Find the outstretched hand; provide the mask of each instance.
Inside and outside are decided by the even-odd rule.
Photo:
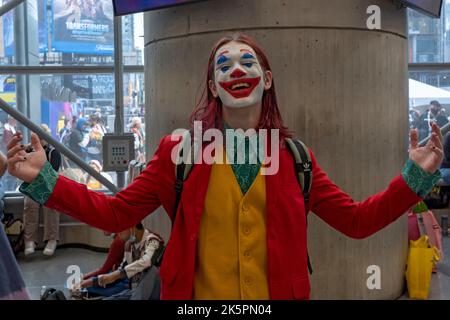
[[[419,147],[418,134],[417,128],[410,131],[410,137],[409,158],[412,160],[418,165],[425,171],[429,173],[435,173],[439,168],[442,162],[443,158],[443,154],[442,135],[439,127],[434,121],[431,125],[432,130],[432,134],[431,138],[424,147]]]
[[[13,137],[7,147],[7,160],[8,172],[12,175],[23,181],[30,183],[36,178],[47,160],[45,152],[36,133],[31,133],[31,146],[34,151],[27,153],[26,150],[28,146],[22,145],[23,135],[18,131]]]

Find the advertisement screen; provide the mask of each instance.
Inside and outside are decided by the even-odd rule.
[[[201,1],[205,0],[114,0],[114,11],[115,15],[124,15],[129,14],[151,10],[178,5],[184,4]]]
[[[54,0],[52,9],[53,23],[53,43],[52,47],[54,51],[86,54],[104,54],[111,55],[113,52],[113,8],[110,0]]]
[[[47,20],[46,1],[41,0],[39,1],[38,2],[38,25],[39,47],[39,51],[42,52],[47,52],[48,50],[48,33]]]
[[[0,19],[0,28],[2,35],[3,40],[0,44],[0,56],[7,57],[14,56],[14,28],[13,30],[14,24],[14,11],[10,10],[3,15]],[[0,6],[8,2],[4,0],[0,0]]]

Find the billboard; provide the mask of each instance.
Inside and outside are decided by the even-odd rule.
[[[39,52],[47,52],[48,50],[48,37],[47,16],[47,10],[46,12],[47,1],[45,0],[38,0],[38,32],[39,48]]]
[[[7,57],[15,56],[14,55],[14,11],[10,10],[3,15],[0,20],[0,28],[2,35],[3,40],[0,46],[0,56]],[[0,6],[8,2],[7,0],[0,0]]]
[[[88,54],[101,54],[112,55],[114,46],[113,43],[114,38],[113,25],[113,8],[110,0],[54,0],[52,6],[52,50],[62,52]]]
[[[178,5],[184,4],[201,1],[205,0],[113,0],[114,6],[114,11],[115,15],[125,15],[140,12],[157,9]]]

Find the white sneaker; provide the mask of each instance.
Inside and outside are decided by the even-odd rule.
[[[35,251],[35,246],[36,246],[34,242],[35,241],[26,241],[25,243],[25,247],[24,254],[27,255],[33,254]]]
[[[43,252],[43,254],[47,256],[51,256],[53,255],[55,250],[57,246],[57,241],[55,240],[49,240]]]

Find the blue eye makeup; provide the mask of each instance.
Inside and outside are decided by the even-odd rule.
[[[251,68],[252,67],[254,63],[244,63],[243,65],[248,68]]]
[[[224,73],[226,72],[231,68],[229,66],[224,66],[219,69]]]
[[[252,54],[248,53],[246,53],[242,55],[241,59],[255,59],[255,58]]]
[[[228,57],[222,55],[222,56],[219,57],[216,63],[218,65],[222,64],[229,60],[229,58],[226,58]]]

